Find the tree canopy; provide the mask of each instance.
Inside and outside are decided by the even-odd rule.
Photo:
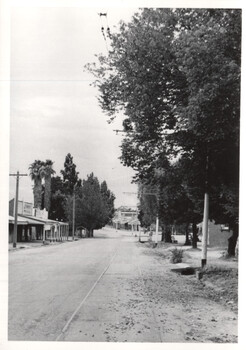
[[[109,190],[105,181],[101,185],[99,182],[97,176],[96,178],[92,172],[91,174],[87,176],[87,179],[82,181],[82,186],[76,189],[76,202],[75,206],[76,210],[75,212],[76,222],[76,226],[81,226],[87,229],[89,234],[89,237],[93,237],[93,230],[102,228],[106,225],[113,216],[114,212],[114,200],[115,198],[112,192]],[[72,215],[71,208],[72,206],[68,204],[68,209],[71,217]]]
[[[44,208],[48,211],[50,210],[51,190],[51,177],[55,172],[53,168],[53,161],[48,159],[45,161],[35,160],[29,167],[31,179],[34,181],[33,191],[34,195],[34,208],[44,209]],[[44,184],[41,183],[44,182]]]
[[[69,153],[68,153],[65,158],[64,166],[64,170],[61,170],[61,172],[63,179],[64,189],[67,193],[71,195],[73,193],[74,189],[75,184],[79,185],[81,184],[81,180],[79,180],[78,176],[79,172],[76,171],[76,165],[73,161],[73,158],[71,154]]]
[[[121,23],[118,33],[112,33],[111,48],[107,56],[99,55],[97,63],[87,66],[96,78],[95,83],[99,90],[99,104],[109,117],[109,122],[113,121],[118,111],[123,111],[125,118],[123,125],[125,136],[121,146],[122,150],[121,160],[124,165],[132,167],[136,172],[136,181],[145,184],[160,185],[162,193],[166,193],[163,203],[168,203],[167,189],[172,185],[163,183],[162,177],[156,177],[156,173],[169,169],[182,172],[182,201],[178,194],[180,186],[174,181],[171,192],[175,191],[175,210],[184,199],[183,195],[193,203],[193,211],[201,213],[200,203],[205,189],[210,191],[211,204],[210,219],[223,220],[236,232],[238,223],[239,165],[240,90],[241,48],[241,9],[185,9],[145,8],[136,13],[129,23]],[[174,167],[175,162],[180,166]]]

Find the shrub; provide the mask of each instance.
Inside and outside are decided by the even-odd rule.
[[[180,249],[174,248],[176,249],[171,250],[172,255],[170,261],[175,264],[175,263],[179,263],[182,262],[183,255],[183,251],[184,250]]]

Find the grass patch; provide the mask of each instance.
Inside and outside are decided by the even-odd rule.
[[[228,277],[232,275],[237,275],[237,271],[233,271],[233,269],[221,266],[208,266],[204,268],[204,273],[207,275],[213,276],[218,275],[223,275]]]

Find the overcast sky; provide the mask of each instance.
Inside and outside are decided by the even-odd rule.
[[[136,195],[123,192],[137,192],[137,186],[130,183],[134,174],[132,170],[121,165],[119,160],[122,135],[116,135],[113,129],[122,128],[120,119],[110,126],[107,122],[107,118],[98,105],[96,97],[98,91],[90,85],[93,78],[89,73],[84,71],[84,64],[95,61],[95,53],[106,53],[106,45],[101,32],[101,20],[98,12],[107,12],[108,23],[112,32],[120,20],[129,20],[137,8],[120,8],[50,7],[28,7],[13,7],[11,13],[11,108],[10,141],[10,172],[29,173],[28,167],[36,159],[44,160],[49,159],[53,160],[56,176],[60,174],[67,153],[71,153],[81,178],[86,178],[87,174],[93,172],[101,181],[106,180],[109,187],[116,195],[116,206],[125,205],[135,206],[137,202]],[[19,199],[33,202],[32,183],[29,176],[20,178]],[[15,196],[15,179],[10,177],[10,199]],[[105,20],[102,16],[105,26]]]

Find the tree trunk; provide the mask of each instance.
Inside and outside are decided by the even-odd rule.
[[[164,242],[168,243],[172,243],[171,232],[171,226],[169,225],[165,225],[164,230]]]
[[[193,222],[192,225],[192,230],[193,234],[192,241],[192,246],[194,249],[197,248],[197,244],[198,238],[197,236],[198,230],[197,226],[195,222]]]
[[[91,238],[93,237],[93,229],[89,229],[88,232],[88,237]]]
[[[162,227],[162,232],[161,241],[164,242],[165,242],[165,229],[166,228]]]
[[[189,223],[187,223],[185,229],[186,239],[184,245],[187,246],[185,245],[190,245],[191,243],[189,237]]]
[[[34,208],[36,208],[40,209],[42,205],[42,185],[41,180],[40,178],[36,178],[34,181],[33,193],[34,195]]]
[[[44,196],[44,207],[49,213],[50,208],[51,196],[51,175],[45,177],[45,181]]]
[[[228,240],[228,255],[231,256],[235,256],[235,250],[237,242],[238,236],[238,223],[234,225],[233,224],[232,231],[233,231],[232,235]]]

